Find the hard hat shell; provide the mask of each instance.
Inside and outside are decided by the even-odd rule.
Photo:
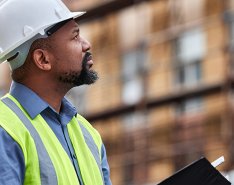
[[[42,38],[45,34],[45,30],[49,27],[55,24],[68,19],[79,17],[86,12],[71,12],[61,0],[0,0],[0,63],[4,61],[10,57],[8,53],[16,54],[11,52],[17,49],[16,48],[30,40],[36,40],[31,38],[36,37],[37,39],[40,34]]]

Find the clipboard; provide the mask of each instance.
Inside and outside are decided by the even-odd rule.
[[[161,182],[157,185],[231,185],[231,182],[228,181],[215,167],[216,167],[224,161],[224,158],[222,157],[211,163],[204,157],[202,157],[202,158],[196,161],[195,161],[182,169],[178,171],[174,174]]]

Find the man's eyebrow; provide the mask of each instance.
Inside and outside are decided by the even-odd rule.
[[[75,27],[77,28],[73,29],[72,33],[79,33],[80,31],[79,27]]]

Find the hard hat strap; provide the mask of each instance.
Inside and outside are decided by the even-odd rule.
[[[58,30],[68,22],[74,18],[70,18],[70,19],[65,20],[56,24],[50,28],[46,31],[46,34],[49,36],[56,32]]]
[[[23,65],[27,57],[29,50],[31,46],[34,41],[40,38],[45,38],[48,36],[44,35],[38,34],[32,38],[15,49],[8,54],[4,57],[5,59],[3,60],[7,60],[9,62],[11,69],[12,70],[17,69],[19,67]]]

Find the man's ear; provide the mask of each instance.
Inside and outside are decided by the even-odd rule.
[[[33,51],[33,57],[32,55],[35,64],[37,67],[43,70],[48,71],[51,69],[51,65],[50,58],[48,51],[41,49],[37,49]]]

